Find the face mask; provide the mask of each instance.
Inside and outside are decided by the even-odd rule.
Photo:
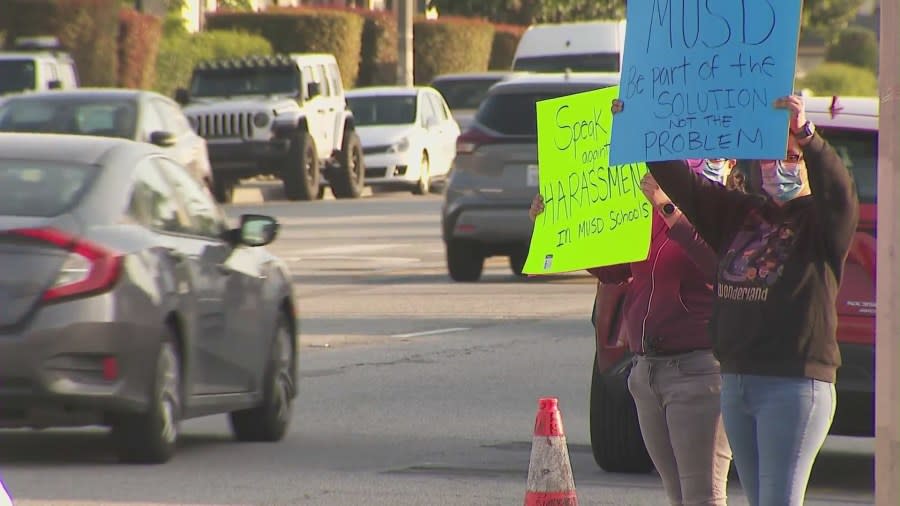
[[[727,160],[720,160],[714,161],[708,160],[704,160],[704,164],[702,168],[702,175],[703,175],[712,181],[724,184],[727,173],[726,174]]]
[[[762,188],[769,196],[778,201],[783,203],[791,200],[797,196],[803,188],[804,184],[800,174],[800,163],[784,162],[778,159],[771,167],[764,163],[765,166],[761,172],[762,180]]]

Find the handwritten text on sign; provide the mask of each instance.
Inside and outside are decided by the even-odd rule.
[[[612,114],[608,105],[619,93],[618,87],[614,87],[537,102],[539,185],[546,209],[536,220],[524,273],[543,274],[566,272],[645,259],[649,249],[652,208],[640,189],[640,180],[647,171],[644,163],[610,167],[608,160]]]
[[[623,111],[616,115],[613,127],[611,161],[617,163],[694,158],[727,157],[751,159],[782,159],[786,152],[788,112],[773,107],[775,99],[792,94],[800,20],[801,0],[642,0],[629,3],[620,98],[625,104]]]

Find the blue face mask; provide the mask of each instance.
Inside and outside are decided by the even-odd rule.
[[[761,172],[762,180],[762,189],[771,197],[775,200],[783,203],[791,200],[797,196],[804,187],[804,183],[801,177],[800,164],[798,163],[784,162],[779,160],[774,162],[763,162],[764,167]],[[767,164],[772,164],[771,168]]]

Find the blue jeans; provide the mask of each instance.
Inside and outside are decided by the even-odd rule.
[[[836,408],[836,394],[833,384],[807,378],[773,377],[738,374],[722,374],[721,406],[723,421],[741,483],[751,506],[802,506],[812,465],[828,434]]]

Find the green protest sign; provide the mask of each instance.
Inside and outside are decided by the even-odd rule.
[[[618,86],[538,102],[536,106],[538,131],[538,183],[546,208],[535,222],[528,256],[523,271],[528,274],[547,274],[573,271],[599,266],[645,260],[649,251],[652,207],[640,190],[640,181],[647,169],[644,162],[610,167],[608,162],[612,116],[610,108],[612,100],[618,97]]]

